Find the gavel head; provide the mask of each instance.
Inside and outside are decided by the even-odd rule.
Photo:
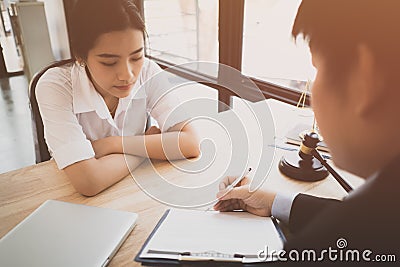
[[[299,154],[300,157],[304,159],[308,159],[313,157],[312,153],[316,148],[319,142],[321,141],[318,134],[316,132],[310,131],[312,132],[308,132],[304,135],[302,143],[300,147]]]

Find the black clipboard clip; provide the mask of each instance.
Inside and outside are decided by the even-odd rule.
[[[235,254],[228,254],[222,253],[215,251],[204,251],[206,252],[192,253],[183,253],[179,256],[179,260],[182,261],[215,261],[234,262],[242,262],[242,261],[244,257],[243,255]]]
[[[245,258],[252,258],[257,256],[255,255],[251,255],[231,254],[223,253],[215,251],[195,252],[177,252],[167,251],[153,250],[149,250],[148,253],[155,254],[174,255],[178,256],[178,260],[181,261],[211,261],[234,262],[243,262],[244,257]]]

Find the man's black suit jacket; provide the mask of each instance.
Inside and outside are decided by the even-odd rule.
[[[289,220],[289,227],[293,235],[285,245],[285,250],[289,252],[295,249],[299,251],[310,249],[315,249],[319,251],[330,248],[337,249],[357,249],[361,252],[367,249],[373,252],[369,257],[373,259],[376,254],[395,254],[397,263],[400,259],[400,155],[380,172],[378,176],[367,180],[365,184],[358,188],[342,201],[319,198],[301,194],[296,197],[293,203]],[[347,240],[347,246],[343,248],[343,243],[338,246],[337,242],[339,238]]]

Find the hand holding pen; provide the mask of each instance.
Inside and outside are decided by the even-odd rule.
[[[246,176],[251,172],[252,168],[250,167],[245,173],[244,175],[240,177],[228,176],[223,179],[220,183],[219,186],[219,190],[218,194],[220,194],[221,191],[228,192],[233,188],[238,186],[243,185],[248,183],[248,179]],[[218,201],[213,207],[215,210],[215,207],[222,201]],[[211,207],[210,207],[205,210],[207,211],[211,210]]]
[[[220,190],[217,195],[219,201],[214,205],[214,209],[218,211],[225,211],[242,210],[247,211],[256,215],[263,216],[271,216],[271,210],[272,204],[276,194],[275,192],[259,189],[253,192],[250,192],[250,179],[246,177],[247,174],[240,178],[230,177],[224,178],[220,184],[219,188]]]
[[[252,168],[250,167],[245,173],[244,175],[238,178],[232,177],[230,176],[223,179],[219,185],[219,190],[224,190],[228,191],[234,188],[235,187],[242,185],[247,184],[248,180],[249,180],[247,176],[251,172]]]

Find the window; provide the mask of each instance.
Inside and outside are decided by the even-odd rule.
[[[300,37],[295,43],[291,35],[291,31],[296,14],[301,0],[245,0],[243,44],[242,65],[242,71],[245,75],[293,89],[302,90],[307,80],[314,80],[316,71],[311,62],[311,55],[307,44]]]
[[[226,64],[240,70],[244,76],[250,77],[261,90],[266,98],[272,97],[293,104],[297,103],[308,79],[313,80],[316,72],[311,63],[311,56],[307,44],[299,38],[296,43],[291,36],[291,28],[301,0],[150,0],[136,0],[143,12],[149,34],[149,41],[146,52],[148,56],[164,67],[197,61],[208,61]],[[209,86],[219,89],[219,99],[228,105],[232,94],[212,85],[220,78],[218,70],[205,70],[200,67],[188,68],[179,65],[175,73],[188,79],[195,79],[207,77]],[[241,89],[244,93],[242,97],[254,101],[261,100],[247,84],[243,83]],[[306,104],[310,104],[307,96]]]
[[[218,62],[218,0],[144,0],[144,14],[147,30],[149,34],[149,40],[147,50],[147,55],[159,59],[175,64],[180,64],[193,61],[207,61]]]

